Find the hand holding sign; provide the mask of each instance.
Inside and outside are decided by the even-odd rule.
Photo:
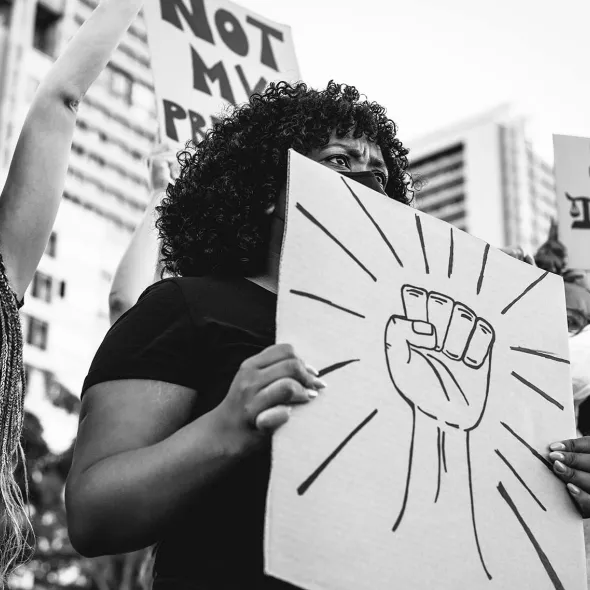
[[[425,414],[450,426],[466,430],[475,428],[483,413],[488,393],[491,352],[494,341],[494,331],[490,324],[477,316],[464,305],[442,294],[426,291],[420,288],[406,285],[402,289],[404,316],[391,316],[386,328],[385,342],[387,361],[391,379],[396,389],[405,400]]]

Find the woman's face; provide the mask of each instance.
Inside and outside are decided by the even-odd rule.
[[[364,136],[354,139],[350,134],[339,139],[333,132],[327,145],[313,150],[307,155],[310,159],[340,172],[373,172],[384,189],[387,184],[388,180],[388,171],[380,148],[375,142],[371,142]]]
[[[353,138],[350,134],[339,139],[333,131],[329,141],[325,146],[314,149],[306,155],[312,160],[340,172],[373,172],[384,189],[388,181],[388,171],[384,161],[381,149],[375,142],[370,142],[364,135],[360,138]],[[286,203],[286,185],[282,190],[274,213],[279,219],[284,220]]]

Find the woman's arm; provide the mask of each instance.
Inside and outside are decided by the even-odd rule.
[[[87,556],[130,552],[157,542],[163,534],[208,485],[248,453],[268,442],[268,433],[289,419],[285,404],[309,402],[324,385],[316,376],[317,372],[306,366],[295,354],[292,347],[283,344],[272,346],[244,362],[237,373],[223,402],[212,411],[189,423],[197,394],[190,388],[152,380],[121,380],[102,383],[89,388],[83,400],[79,427],[73,462],[66,485],[66,504],[70,539],[77,551]]]
[[[111,324],[115,323],[117,319],[135,304],[143,291],[154,282],[160,280],[160,274],[161,268],[159,262],[161,245],[155,225],[156,215],[155,209],[165,195],[165,190],[177,175],[178,165],[174,153],[164,145],[154,150],[149,165],[152,196],[141,221],[135,231],[127,249],[118,266],[114,277],[109,296],[109,307]]]
[[[32,278],[47,243],[57,212],[65,181],[78,106],[90,86],[107,64],[113,51],[141,8],[144,0],[103,0],[88,20],[80,29],[40,85],[21,132],[5,186],[0,197],[0,248],[9,280],[18,297],[22,298]]]
[[[109,305],[110,323],[113,324],[136,303],[139,297],[144,290],[159,279],[158,270],[158,263],[160,252],[160,243],[155,225],[156,216],[155,207],[158,206],[165,193],[161,191],[154,191],[142,219],[136,229],[115,273],[109,295]]]
[[[89,557],[133,551],[154,543],[160,539],[164,531],[195,497],[195,493],[231,465],[240,454],[240,442],[222,434],[214,411],[188,424],[196,394],[193,389],[152,380],[105,382],[90,388],[84,397],[74,459],[66,487],[66,501],[70,539],[78,552]]]

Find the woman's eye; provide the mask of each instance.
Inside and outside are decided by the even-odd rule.
[[[385,175],[379,172],[374,172],[374,173],[378,180],[381,185],[381,186],[385,187],[385,186],[387,182]]]
[[[328,158],[326,159],[330,162],[342,167],[349,168],[349,166],[348,161],[346,157],[341,155],[335,155]]]

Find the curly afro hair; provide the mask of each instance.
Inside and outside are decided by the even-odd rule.
[[[327,144],[333,131],[340,137],[352,133],[355,138],[365,136],[380,146],[389,174],[386,192],[393,199],[408,205],[413,195],[407,157],[408,151],[396,137],[397,130],[394,122],[386,117],[386,110],[376,103],[365,100],[354,87],[330,82],[324,91],[309,89],[304,83],[291,84],[280,82],[269,86],[262,94],[255,94],[244,104],[216,123],[200,143],[188,142],[185,149],[177,156],[182,169],[175,183],[168,186],[166,194],[157,210],[159,217],[156,223],[162,242],[162,261],[164,270],[176,276],[200,276],[218,274],[247,276],[264,270],[272,217],[268,213],[286,182],[288,149],[292,148],[304,155]]]

